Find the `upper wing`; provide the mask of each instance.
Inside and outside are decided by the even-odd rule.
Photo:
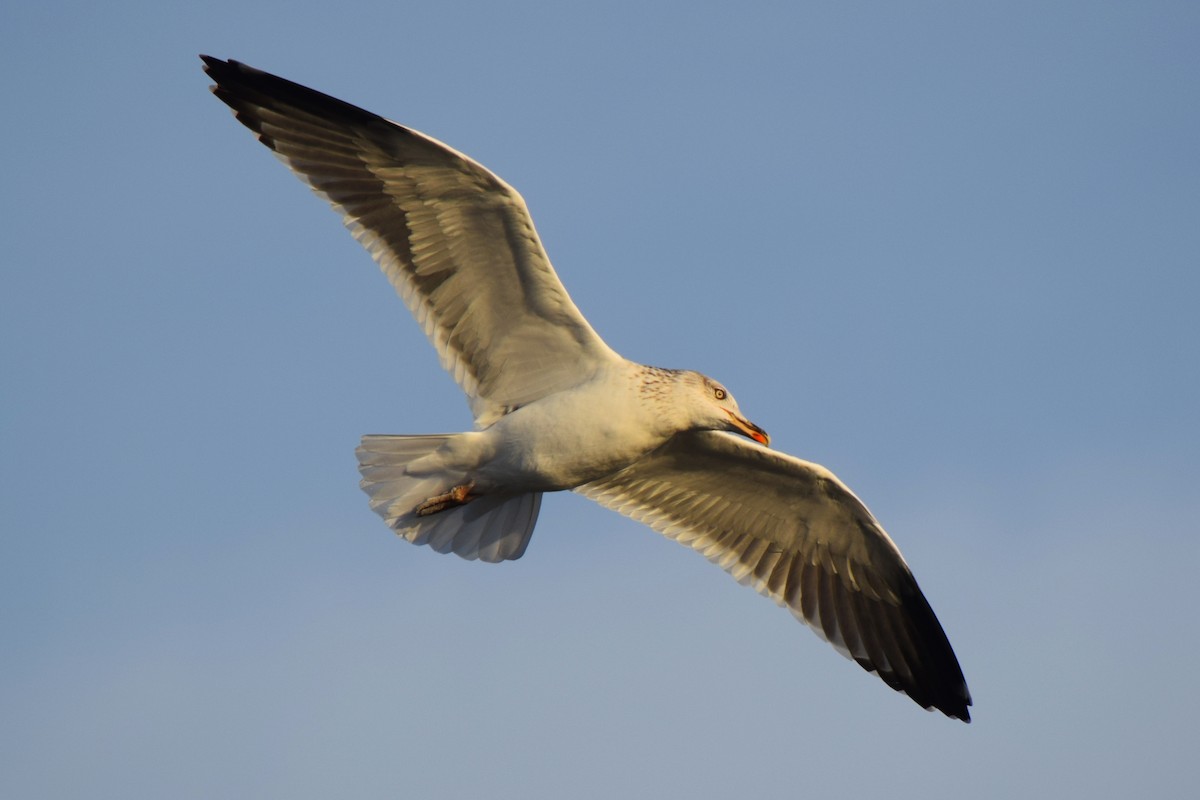
[[[202,56],[216,96],[302,179],[333,205],[356,238],[369,250],[437,348],[442,362],[467,394],[478,423],[484,427],[507,410],[578,383],[590,376],[601,362],[618,357],[593,330],[570,299],[551,266],[521,195],[490,171],[438,141],[339,100],[240,63]]]
[[[670,442],[615,475],[577,488],[579,492],[697,550],[741,581],[784,605],[843,653],[925,708],[935,707],[949,716],[969,721],[970,694],[954,653],[941,626],[897,548],[863,504],[834,475],[822,467],[755,444],[728,433],[698,432],[677,435]]]

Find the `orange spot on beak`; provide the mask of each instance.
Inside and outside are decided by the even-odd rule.
[[[769,446],[770,438],[768,434],[762,429],[743,417],[727,409],[724,409],[729,416],[734,430],[743,434],[749,438],[765,446]]]

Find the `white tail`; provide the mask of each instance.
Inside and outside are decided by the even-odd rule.
[[[517,559],[524,553],[537,518],[541,500],[541,492],[511,495],[491,494],[472,498],[467,503],[425,516],[418,516],[414,511],[419,504],[468,480],[464,474],[409,474],[408,464],[433,452],[456,435],[365,435],[356,451],[362,476],[361,487],[370,497],[370,506],[398,534],[414,544],[428,545],[439,553],[454,553],[466,559],[493,562]]]

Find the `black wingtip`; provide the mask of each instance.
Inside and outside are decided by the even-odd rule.
[[[968,692],[965,701],[959,698],[951,700],[942,699],[936,702],[928,709],[939,711],[949,718],[956,719],[968,724],[972,721],[969,708],[973,704]],[[961,688],[965,693],[966,689],[965,684]]]
[[[220,59],[206,54],[198,54],[203,63],[203,70],[217,81],[223,74],[232,74],[236,73],[237,69],[245,66],[236,61]]]
[[[216,83],[210,88],[218,98],[238,111],[244,101],[269,106],[284,104],[322,117],[340,119],[352,124],[365,125],[383,125],[392,130],[396,127],[378,115],[359,107],[305,86],[232,59],[225,60],[201,54],[204,70]]]
[[[969,724],[972,699],[961,667],[943,627],[910,572],[906,572],[906,579],[900,589],[900,604],[880,620],[885,624],[876,632],[882,637],[892,639],[895,648],[885,651],[883,660],[878,663],[858,663],[870,671],[874,671],[891,687],[906,694],[919,705],[929,710],[936,710],[949,717]]]
[[[927,600],[913,581],[914,594],[908,598],[905,604],[926,657],[925,662],[930,676],[926,689],[932,701],[931,705],[947,716],[969,723],[971,719],[969,710],[972,700],[962,669],[940,622],[937,618]]]

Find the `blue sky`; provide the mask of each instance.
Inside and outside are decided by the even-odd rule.
[[[0,508],[0,795],[8,797],[725,797],[736,795],[1181,797],[1195,782],[1197,622],[1200,287],[1200,10],[1192,3],[752,3],[736,10],[702,4],[356,3],[308,7],[221,1],[170,9],[159,3],[24,3],[7,9],[0,36],[5,114],[0,313]],[[725,382],[779,448],[830,467],[865,500],[902,548],[955,646],[976,701],[970,727],[924,712],[848,662],[780,610],[682,547],[574,495],[548,497],[527,556],[501,567],[468,563],[398,542],[366,507],[352,454],[360,434],[459,431],[471,425],[465,402],[398,299],[339,222],[209,95],[197,52],[241,59],[418,128],[481,160],[524,193],[550,255],[577,304],[616,350],[643,363],[699,369]]]

